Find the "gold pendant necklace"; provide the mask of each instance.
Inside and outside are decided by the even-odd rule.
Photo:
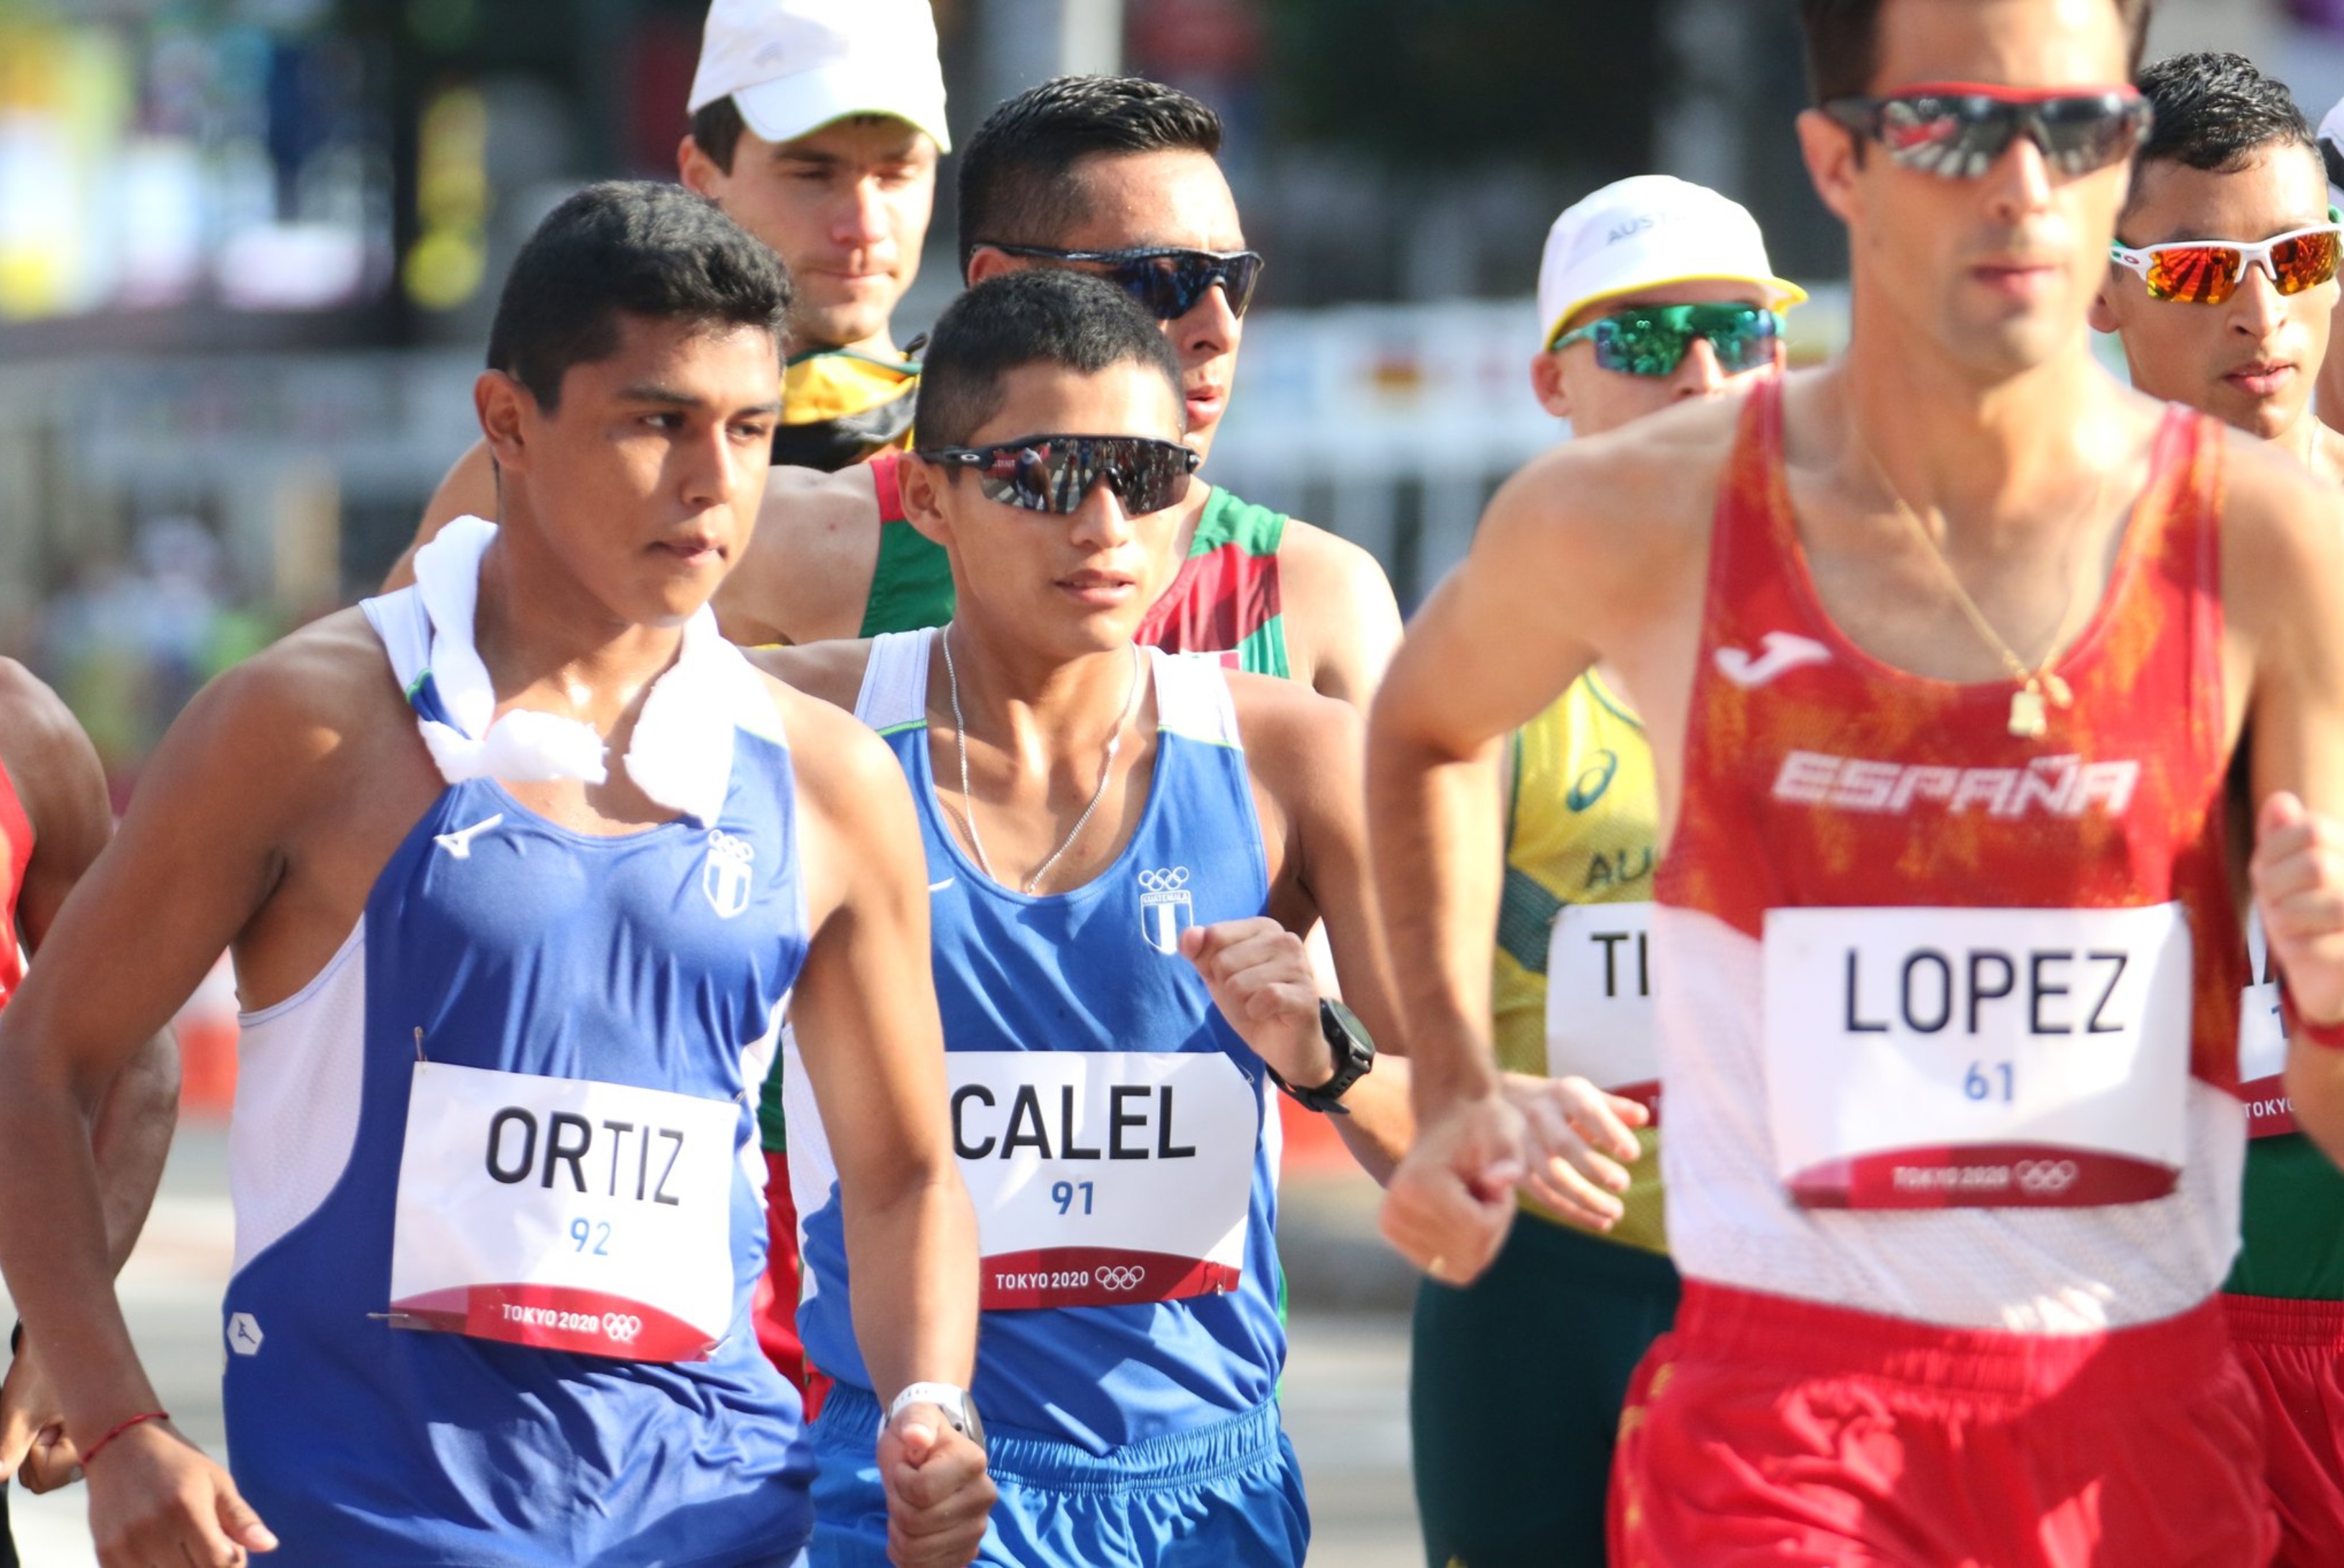
[[[1850,436],[1898,515],[1909,527],[1937,569],[1955,604],[2017,684],[2011,699],[2006,728],[2013,738],[2036,739],[2048,731],[2048,707],[2066,710],[2073,703],[2072,688],[2051,667],[2063,649],[2078,600],[2071,571],[2069,597],[2042,660],[2031,667],[2005,640],[1972,598],[1941,548],[1892,480],[1853,420],[1849,424]],[[2087,509],[2079,518],[2096,517],[2105,499],[2108,477],[2103,472]]]

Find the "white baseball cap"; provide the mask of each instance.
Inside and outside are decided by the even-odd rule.
[[[2327,169],[2330,206],[2344,209],[2344,100],[2340,100],[2328,113],[2319,125],[2317,135],[2320,152]]]
[[[1757,222],[1743,206],[1706,187],[1668,176],[1638,176],[1606,185],[1565,210],[1551,227],[1541,261],[1538,294],[1544,344],[1551,344],[1564,322],[1592,301],[1679,283],[1721,279],[1751,283],[1765,292],[1770,307],[1780,310],[1805,300],[1805,291],[1773,274]]]
[[[692,113],[730,95],[749,128],[768,142],[787,142],[850,115],[875,114],[901,118],[934,138],[940,151],[950,151],[936,31],[930,0],[712,0],[688,107]]]

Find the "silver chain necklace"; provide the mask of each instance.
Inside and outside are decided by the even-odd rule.
[[[1132,645],[1132,678],[1125,709],[1106,747],[1099,782],[1077,820],[1034,875],[1019,890],[1026,895],[1035,894],[1047,876],[1076,841],[1104,799],[1124,734],[1136,715],[1142,688],[1142,656],[1137,643]],[[962,818],[977,860],[988,878],[1000,881],[990,862],[976,824],[970,786],[966,728],[951,644],[951,624],[939,632],[947,674],[949,695],[955,726]]]

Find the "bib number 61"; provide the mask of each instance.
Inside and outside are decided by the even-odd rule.
[[[1994,1062],[1973,1061],[1968,1067],[1963,1081],[1965,1096],[1975,1102],[1994,1099],[2007,1104],[2015,1101],[2015,1069],[2011,1060]]]

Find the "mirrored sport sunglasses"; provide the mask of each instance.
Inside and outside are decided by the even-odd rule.
[[[2151,105],[2129,85],[2085,92],[2019,89],[1975,84],[1921,84],[1884,96],[1835,98],[1821,106],[1824,113],[1856,135],[1876,141],[1896,166],[1947,178],[1973,178],[1985,175],[2022,133],[2033,141],[2055,173],[2078,177],[2127,159],[2148,135],[2154,116]]]
[[[1197,453],[1177,443],[1139,437],[1043,434],[976,447],[921,448],[914,454],[930,463],[973,470],[986,498],[1026,510],[1060,515],[1076,512],[1096,486],[1104,482],[1118,497],[1127,514],[1137,516],[1158,512],[1179,502],[1186,494],[1187,480],[1202,460]]]
[[[1159,321],[1175,320],[1189,313],[1216,284],[1224,287],[1231,313],[1241,317],[1248,308],[1265,263],[1261,255],[1249,251],[1225,253],[1172,247],[1154,247],[1106,251],[1065,250],[1037,246],[996,245],[993,247],[1011,256],[1105,266],[1106,279],[1122,288]]]
[[[1771,364],[1783,324],[1775,311],[1743,304],[1719,303],[1671,306],[1623,312],[1599,318],[1552,339],[1551,351],[1583,340],[1592,342],[1597,364],[1604,369],[1646,377],[1663,377],[1674,374],[1696,337],[1708,341],[1724,374],[1741,374]]]
[[[2159,301],[2217,305],[2228,301],[2253,266],[2263,268],[2279,295],[2294,295],[2325,284],[2337,276],[2344,233],[2332,208],[2329,224],[2292,231],[2258,243],[2216,240],[2181,241],[2132,249],[2119,244],[2111,245],[2111,260],[2140,276],[2152,297]]]

